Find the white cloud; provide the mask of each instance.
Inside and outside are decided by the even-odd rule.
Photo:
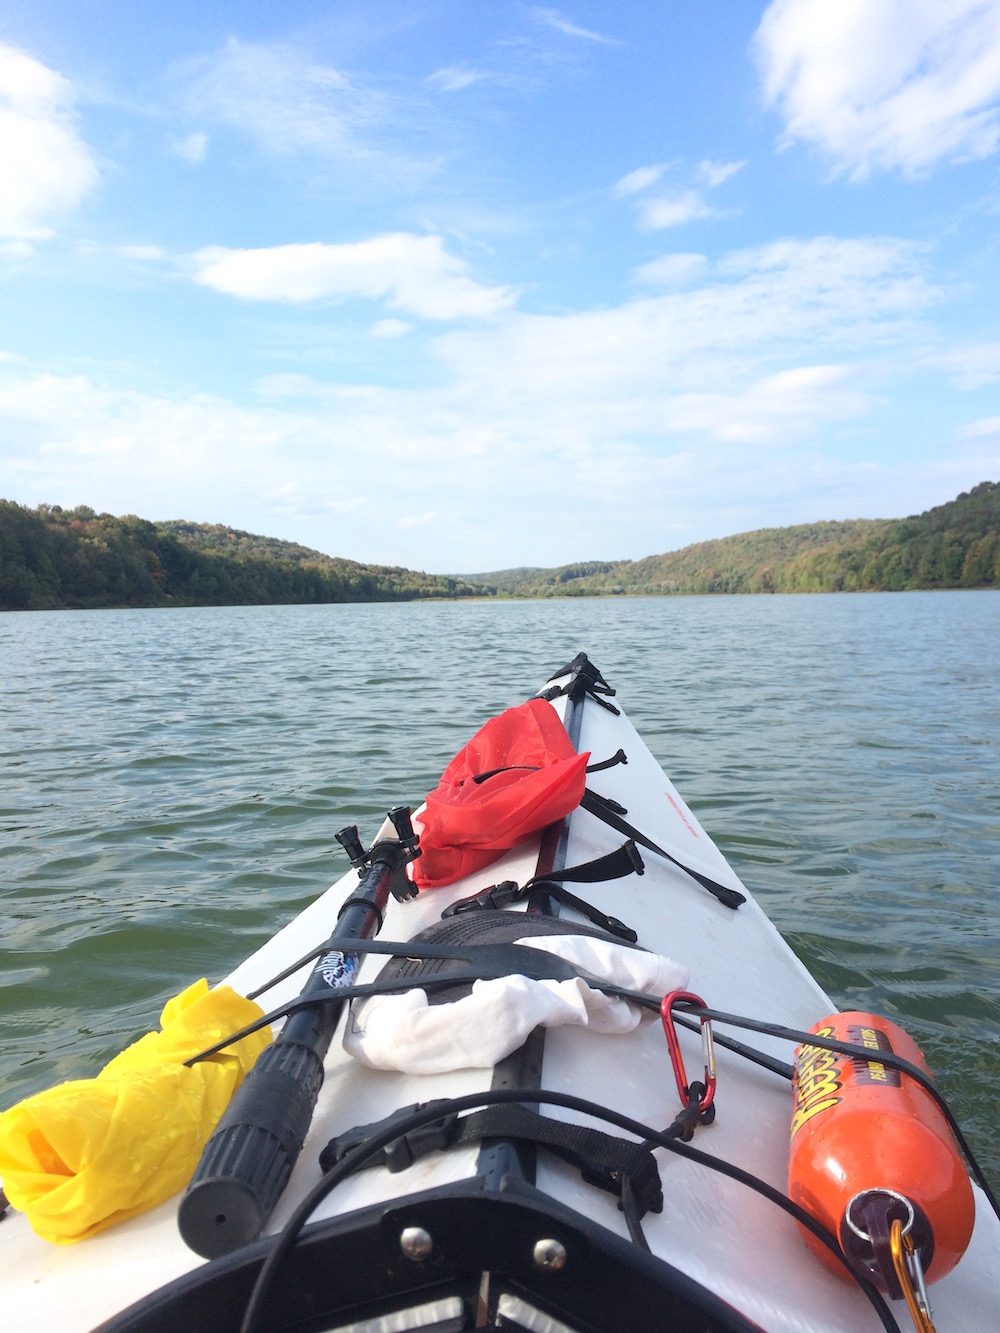
[[[1000,381],[1000,342],[986,342],[961,348],[930,360],[929,364],[945,370],[951,377],[956,387],[966,391],[972,391]]]
[[[74,93],[71,84],[59,74],[17,49],[0,43],[0,236],[20,244],[23,253],[24,243],[51,235],[48,224],[56,217],[77,206],[98,181],[98,172],[89,150],[76,131],[73,114]]]
[[[640,214],[640,226],[648,230],[658,230],[681,225],[693,220],[712,216],[712,211],[699,191],[689,190],[673,196],[664,196],[644,201]]]
[[[393,318],[388,318],[377,321],[369,330],[369,337],[376,339],[389,340],[399,338],[410,332],[413,326],[408,322]]]
[[[211,246],[194,255],[197,282],[242,299],[296,303],[352,297],[385,300],[389,306],[426,319],[487,318],[511,307],[517,295],[511,288],[479,284],[468,276],[466,262],[447,253],[440,236],[419,236],[409,233],[391,233],[355,243],[338,244],[306,243],[240,251]]]
[[[557,563],[563,555],[644,554],[695,539],[689,507],[712,512],[724,530],[785,520],[775,498],[820,487],[826,516],[859,511],[855,496],[871,493],[857,463],[838,459],[836,431],[869,429],[887,376],[923,373],[913,348],[925,349],[924,316],[941,295],[923,279],[921,249],[887,238],[847,241],[826,237],[778,243],[691,265],[693,279],[683,290],[658,290],[616,306],[557,317],[508,309],[488,323],[443,333],[430,344],[438,365],[428,388],[326,383],[300,374],[268,376],[247,405],[205,395],[176,399],[103,387],[89,378],[33,374],[24,362],[0,365],[0,439],[8,485],[16,496],[161,516],[183,515],[287,535],[333,553],[439,569],[499,568],[510,561],[509,514],[523,515],[521,546],[528,563]],[[987,475],[996,440],[982,429],[955,461],[958,490]],[[386,474],[406,501],[401,528],[383,520]]]
[[[164,251],[158,247],[149,245],[134,244],[119,247],[118,252],[122,257],[139,261],[147,261],[154,262],[163,261],[166,257]]]
[[[360,80],[330,66],[317,63],[290,46],[248,43],[232,38],[218,56],[192,62],[181,72],[187,83],[187,103],[195,114],[214,118],[253,135],[270,152],[282,156],[302,151],[333,158],[361,158],[373,155],[369,132],[387,119],[391,100]]]
[[[969,439],[977,439],[995,437],[1000,440],[1000,416],[990,418],[984,418],[967,423],[962,432],[963,437]]]
[[[614,308],[561,316],[513,313],[494,328],[444,335],[436,340],[437,352],[477,415],[519,437],[543,436],[551,449],[573,441],[597,441],[650,440],[691,432],[718,440],[745,438],[768,444],[821,432],[823,423],[858,413],[870,396],[863,359],[916,342],[920,318],[940,297],[920,274],[921,251],[909,244],[889,239],[843,241],[829,237],[806,241],[789,240],[732,255],[702,269],[700,280],[688,288],[639,298]]]
[[[208,137],[205,132],[194,132],[172,144],[172,151],[175,155],[188,162],[194,164],[201,163],[207,155]]]
[[[729,180],[746,165],[743,161],[724,163],[705,159],[697,166],[693,176],[699,188],[689,188],[644,198],[639,207],[639,226],[645,230],[658,230],[680,225],[697,219],[715,216],[715,211],[707,202],[704,191],[716,189]],[[615,197],[626,197],[643,192],[659,182],[668,168],[668,164],[659,164],[636,169],[620,179],[614,187],[612,192]]]
[[[540,7],[535,7],[529,12],[536,21],[565,35],[604,45],[615,46],[624,44],[618,39],[611,38],[575,24],[555,9]]]
[[[31,241],[22,238],[17,240],[0,241],[0,256],[9,259],[16,261],[30,258],[35,252],[35,247]],[[44,231],[37,231],[33,233],[37,240],[51,234]]]
[[[722,163],[709,160],[704,160],[698,165],[697,172],[698,179],[709,189],[716,188],[730,179],[740,171],[745,165],[745,161]]]
[[[661,177],[666,169],[666,164],[656,164],[651,166],[641,167],[627,174],[618,181],[613,188],[613,196],[618,197],[626,197],[644,190],[656,183]]]
[[[763,17],[754,42],[766,104],[778,108],[785,122],[784,144],[800,141],[813,144],[831,157],[839,170],[861,177],[878,170],[898,170],[908,175],[921,174],[942,161],[981,158],[995,153],[1000,142],[1000,0],[791,0],[774,0]]]
[[[853,369],[846,366],[827,365],[798,367],[760,378],[738,393],[717,392],[678,396],[671,408],[669,423],[672,429],[706,431],[720,441],[775,445],[806,436],[817,421],[832,422],[860,415],[870,406],[869,397],[855,386]]]
[[[697,253],[677,252],[661,256],[635,269],[632,275],[634,280],[643,285],[655,287],[673,287],[693,281],[705,272],[708,261],[705,255]]]
[[[444,92],[460,91],[478,82],[491,78],[486,72],[463,66],[452,66],[435,71],[424,82]]]

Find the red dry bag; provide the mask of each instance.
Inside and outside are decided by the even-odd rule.
[[[445,886],[487,865],[546,826],[564,817],[580,803],[584,791],[589,753],[577,755],[556,712],[546,700],[532,699],[489,720],[448,765],[436,789],[427,796],[426,809],[419,814],[421,857],[412,864],[413,877],[420,889]]]

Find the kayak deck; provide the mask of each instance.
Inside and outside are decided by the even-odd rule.
[[[398,1174],[379,1167],[350,1176],[319,1204],[277,1295],[291,1327],[334,1327],[327,1314],[291,1313],[305,1273],[335,1270],[334,1295],[357,1312],[397,1282],[414,1281],[421,1321],[397,1327],[462,1328],[470,1297],[453,1290],[490,1270],[508,1275],[506,1317],[516,1326],[558,1329],[531,1316],[559,1293],[564,1328],[616,1327],[663,1328],[665,1282],[678,1311],[697,1288],[719,1301],[714,1328],[757,1326],[778,1333],[830,1333],[881,1328],[877,1314],[857,1286],[828,1272],[807,1250],[791,1218],[746,1185],[670,1151],[655,1151],[664,1193],[663,1212],[646,1214],[641,1225],[652,1254],[635,1247],[615,1199],[545,1150],[538,1152],[534,1183],[510,1181],[505,1191],[483,1190],[478,1144],[423,1156]],[[0,1228],[0,1264],[7,1327],[87,1330],[107,1319],[114,1328],[238,1328],[245,1290],[269,1245],[267,1238],[237,1255],[206,1265],[179,1239],[175,1200],[74,1247],[52,1247],[34,1237],[22,1216],[7,1217]],[[636,929],[639,945],[689,967],[692,988],[711,1008],[805,1029],[835,1008],[750,895],[737,911],[727,908],[675,864],[644,850],[644,874],[579,889],[582,897]],[[612,1037],[572,1026],[545,1032],[542,1088],[588,1100],[657,1129],[668,1125],[680,1109],[663,1031],[658,1021]],[[628,721],[589,700],[582,711],[579,747],[600,762],[623,748],[629,761],[590,775],[588,787],[627,806],[627,819],[683,864],[744,894],[744,887]],[[318,1154],[332,1137],[381,1120],[406,1105],[488,1092],[492,1068],[414,1076],[362,1066],[335,1041],[325,1060],[325,1078],[308,1137],[267,1232],[278,1233],[319,1177]],[[697,1129],[692,1146],[785,1191],[791,1097],[787,1080],[719,1046],[715,1122]],[[1000,1263],[1000,1224],[979,1191],[973,1243],[955,1271],[930,1289],[938,1333],[977,1333],[993,1323]],[[255,989],[333,933],[339,908],[358,884],[352,870],[226,978],[243,995]],[[449,888],[426,891],[407,903],[390,900],[379,939],[404,941],[436,923],[448,904],[508,878],[522,884],[536,872],[537,840]],[[584,808],[570,817],[565,864],[577,866],[621,846],[622,836]],[[435,1249],[433,1263],[400,1257],[400,1235],[410,1225],[426,1231]],[[155,1301],[119,1320],[117,1313],[176,1279],[182,1279],[169,1315]],[[299,995],[308,967],[267,992],[261,1003],[273,1008]],[[552,1273],[534,1257],[534,1245],[552,1238],[567,1251],[563,1267]],[[543,1115],[616,1133],[613,1127],[560,1106],[542,1105]],[[792,1044],[775,1036],[753,1036],[753,1046],[787,1063]],[[688,1071],[701,1070],[701,1039],[681,1030],[680,1043]],[[372,980],[386,960],[369,955],[358,979]],[[585,918],[563,907],[568,932]],[[893,1304],[901,1329],[910,1327],[904,1304]]]

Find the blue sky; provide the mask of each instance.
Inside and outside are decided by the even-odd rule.
[[[923,510],[1000,473],[1000,0],[636,0],[551,7],[494,0],[191,3],[184,0],[6,0],[0,15],[0,495],[22,502],[229,524],[357,559],[450,573],[647,555],[738,531],[832,518],[895,516]]]

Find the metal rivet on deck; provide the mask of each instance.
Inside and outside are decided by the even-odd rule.
[[[400,1235],[400,1244],[403,1254],[412,1260],[419,1261],[427,1258],[433,1250],[433,1241],[431,1236],[424,1228],[417,1226],[411,1226],[403,1229]]]
[[[549,1270],[558,1270],[564,1267],[567,1257],[565,1246],[557,1240],[552,1238],[544,1238],[536,1242],[533,1253],[534,1261],[538,1267]]]

